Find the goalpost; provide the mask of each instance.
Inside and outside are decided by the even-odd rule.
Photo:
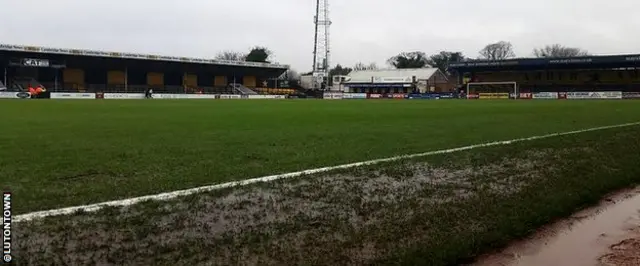
[[[518,93],[518,89],[517,82],[513,81],[508,81],[504,82],[471,82],[467,83],[466,88],[467,99],[474,99],[478,98],[483,99],[517,99],[519,94]]]

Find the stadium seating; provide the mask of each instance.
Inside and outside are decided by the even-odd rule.
[[[242,80],[242,84],[245,86],[249,88],[255,88],[256,86],[256,77],[254,76],[244,76]]]
[[[63,78],[64,88],[67,89],[71,89],[77,91],[84,91],[85,89],[85,75],[84,70],[80,69],[72,69],[68,68],[63,70]]]
[[[124,86],[126,82],[125,72],[116,70],[117,71],[108,71],[107,76],[107,86],[112,87],[120,86]]]
[[[226,87],[228,83],[227,82],[227,77],[225,76],[215,76],[214,79],[214,86],[217,87]]]
[[[239,94],[248,95],[254,95],[259,94],[254,91],[243,85],[238,83],[232,83],[230,85],[233,90]]]
[[[185,74],[183,77],[183,86],[194,88],[197,88],[198,86],[198,79],[197,75],[191,74]]]
[[[151,87],[160,86],[164,86],[164,73],[160,73],[150,72],[151,73],[147,73],[147,85]]]
[[[288,95],[295,94],[296,91],[294,89],[286,88],[255,88],[254,90],[260,94],[280,95]]]
[[[39,87],[43,88],[47,88],[45,86],[33,78],[29,77],[17,77],[13,79],[13,83],[12,90],[19,91],[28,91],[29,88]]]

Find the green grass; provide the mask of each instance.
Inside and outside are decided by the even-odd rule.
[[[188,101],[184,100],[140,101],[135,100],[109,101],[7,101],[0,101],[0,186],[12,190],[19,202],[13,210],[17,213],[98,202],[284,172],[480,143],[598,126],[640,121],[640,101],[324,101]]]
[[[478,255],[500,248],[514,239],[528,236],[541,226],[593,204],[612,191],[640,184],[640,126],[631,126],[490,147],[412,159],[401,163],[386,163],[191,195],[166,201],[151,201],[123,208],[106,208],[94,213],[80,213],[20,223],[14,232],[17,240],[16,259],[30,265],[62,264],[175,265],[175,258],[180,258],[180,264],[254,265],[458,265],[470,262]]]

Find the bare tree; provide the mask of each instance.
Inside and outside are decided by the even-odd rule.
[[[372,62],[373,63],[366,64],[359,62],[360,63],[356,63],[352,69],[354,71],[373,70],[377,70],[378,68],[377,64]]]
[[[553,44],[551,45],[547,45],[542,48],[537,48],[533,50],[534,56],[540,58],[552,58],[571,57],[588,56],[589,52],[580,48],[573,47],[569,47],[558,44]]]
[[[243,54],[239,52],[231,51],[223,51],[216,55],[215,59],[219,60],[238,61],[244,61],[246,56]]]
[[[515,57],[515,53],[514,53],[512,44],[510,42],[500,41],[500,42],[489,44],[486,46],[479,52],[482,59],[493,60],[501,60]]]

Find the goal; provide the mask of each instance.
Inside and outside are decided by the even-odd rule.
[[[506,82],[471,82],[467,83],[466,94],[467,92],[467,98],[472,99],[517,99],[518,93],[518,87],[516,81],[508,81]]]

